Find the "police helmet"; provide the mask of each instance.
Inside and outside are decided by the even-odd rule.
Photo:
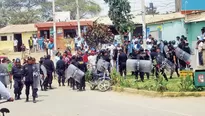
[[[174,41],[173,39],[172,44],[175,45],[176,43],[175,39]]]
[[[20,63],[22,61],[18,58],[16,58],[15,62],[18,63]]]
[[[166,46],[167,44],[169,43],[165,40],[163,41]]]

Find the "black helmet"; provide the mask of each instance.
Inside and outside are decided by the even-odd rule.
[[[165,40],[163,41],[166,46],[167,44],[169,43]]]
[[[144,48],[140,48],[140,52],[144,52]]]
[[[175,45],[176,43],[175,39],[174,41],[173,39],[172,44]]]
[[[172,41],[169,41],[170,46],[172,43]]]

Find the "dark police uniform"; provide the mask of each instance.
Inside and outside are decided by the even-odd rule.
[[[61,85],[61,81],[62,83],[62,85],[65,86],[64,84],[65,82],[65,72],[66,66],[65,61],[63,61],[62,59],[60,60],[56,63],[56,71],[58,75],[58,81],[60,87]]]
[[[162,63],[164,55],[161,53],[157,53],[156,60],[157,64],[156,65],[156,77],[159,78],[159,73],[162,72],[160,73],[164,76],[165,80],[169,81],[168,80],[168,79],[164,70],[166,69],[162,68],[161,68],[163,64]]]
[[[125,53],[121,53],[119,56],[119,67],[120,75],[123,76],[123,72],[126,77],[126,63],[127,59],[128,59],[126,54]]]
[[[82,71],[85,73],[87,72],[87,67],[85,63],[84,63],[82,59],[80,59],[77,63],[77,67]],[[79,90],[85,90],[85,77],[84,75],[81,81],[81,83],[79,83]]]
[[[51,85],[52,83],[53,77],[52,73],[55,71],[54,64],[52,60],[50,60],[50,56],[48,56],[48,58],[44,61],[44,65],[47,71],[47,79],[46,77],[44,84],[45,84],[45,88],[46,90],[49,84],[49,88],[52,89]]]
[[[170,58],[168,58],[171,62],[175,64],[175,73],[176,71],[178,78],[180,75],[179,74],[178,67],[179,67],[178,63],[178,59],[174,50],[174,48],[171,44],[169,47],[170,52],[169,50],[169,54]],[[174,72],[174,70],[172,70],[170,75],[170,79],[172,79],[172,76]]]
[[[22,83],[23,79],[23,68],[20,64],[20,66],[13,66],[12,69],[11,74],[13,75],[14,85],[14,91],[16,101],[18,99],[20,99],[21,92],[23,88],[23,81]]]
[[[23,68],[24,75],[25,79],[26,93],[26,98],[27,96],[26,101],[30,100],[29,99],[30,87],[32,87],[32,92],[33,100],[35,103],[35,97],[36,99],[37,95],[38,88],[36,83],[39,83],[37,82],[38,78],[38,76],[37,72],[38,74],[38,69],[35,64],[26,64]]]

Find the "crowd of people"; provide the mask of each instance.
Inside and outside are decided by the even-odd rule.
[[[75,66],[85,73],[88,71],[88,64],[96,65],[99,59],[102,59],[110,64],[108,70],[110,73],[112,68],[116,68],[120,73],[120,75],[126,77],[127,73],[126,69],[127,65],[126,63],[128,59],[148,60],[152,61],[154,68],[150,74],[149,72],[144,72],[137,69],[131,73],[136,76],[136,81],[138,81],[138,75],[143,83],[145,74],[149,80],[151,73],[158,78],[160,73],[168,82],[168,78],[165,72],[166,68],[163,63],[163,59],[167,58],[170,64],[171,70],[170,79],[172,79],[173,74],[175,71],[179,78],[179,69],[183,70],[190,66],[190,62],[188,62],[178,58],[175,48],[177,47],[191,55],[191,50],[188,43],[187,38],[183,36],[179,37],[176,37],[176,42],[175,40],[167,42],[166,40],[157,41],[150,34],[148,39],[146,39],[146,44],[143,44],[142,36],[134,37],[131,41],[125,40],[123,44],[117,43],[117,40],[110,44],[104,49],[99,50],[95,49],[90,49],[83,38],[75,38],[75,46],[76,54],[71,54],[71,48],[62,53],[59,51],[55,54],[54,61],[51,60],[52,53],[48,53],[43,57],[41,57],[39,63],[37,63],[35,58],[29,57],[22,63],[20,59],[13,60],[12,69],[8,70],[10,79],[14,81],[14,89],[15,99],[19,100],[22,93],[23,85],[25,85],[26,93],[26,100],[28,103],[29,99],[30,87],[32,87],[32,92],[33,102],[36,103],[38,87],[40,85],[42,91],[47,91],[48,89],[52,89],[52,84],[53,78],[57,73],[58,77],[58,82],[59,86],[65,86],[65,82],[74,90],[82,91],[85,90],[85,75],[80,81],[77,81],[73,78],[68,78],[64,75],[70,72],[66,70],[69,66],[71,64]],[[37,48],[34,43],[35,43],[31,37],[29,41],[30,49]],[[9,101],[13,101],[13,99],[7,91],[3,90],[6,97]],[[48,44],[48,49],[52,50],[54,46],[51,39],[50,42],[50,48]],[[8,64],[8,59],[3,59],[2,63]],[[0,85],[0,87],[2,83],[6,87],[8,86],[3,81]],[[0,95],[2,92],[3,86],[0,89]],[[43,45],[41,45],[40,49],[43,49]]]

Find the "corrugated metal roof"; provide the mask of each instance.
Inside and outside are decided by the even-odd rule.
[[[147,24],[159,22],[171,20],[185,18],[185,15],[184,15],[179,12],[175,13],[168,14],[152,15],[146,15],[146,22]],[[97,23],[101,23],[107,25],[112,25],[112,22],[108,16],[105,16],[101,17],[96,17],[89,20],[97,20]],[[142,16],[137,14],[133,14],[134,16],[135,17],[131,20],[136,24],[142,24]]]
[[[0,34],[11,33],[18,33],[29,32],[33,32],[37,31],[37,29],[34,24],[26,24],[24,25],[9,25],[0,29]]]

